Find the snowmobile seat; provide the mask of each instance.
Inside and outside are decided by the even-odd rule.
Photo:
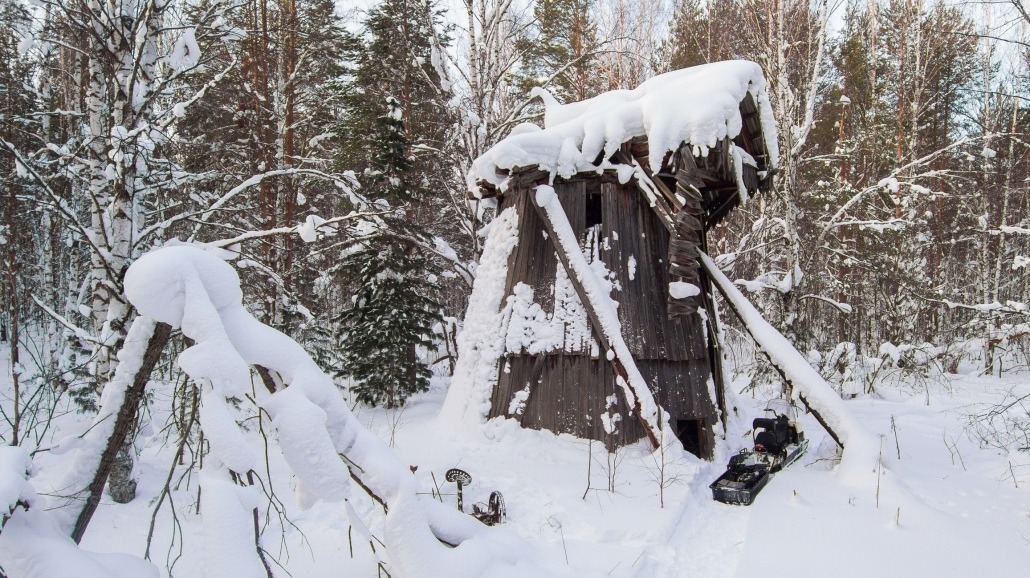
[[[774,454],[779,453],[781,445],[772,431],[765,430],[758,433],[755,439],[755,446],[758,451],[760,446],[767,452]]]
[[[762,430],[755,435],[755,442],[756,446],[761,445],[770,453],[779,453],[788,443],[790,438],[789,427],[786,420],[781,418],[756,418],[753,422],[753,428],[756,430]]]

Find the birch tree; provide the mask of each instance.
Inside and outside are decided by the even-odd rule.
[[[20,146],[5,140],[5,151],[15,159],[38,192],[32,199],[69,241],[68,276],[80,289],[66,298],[63,309],[45,309],[74,339],[72,343],[90,348],[83,399],[92,401],[112,376],[117,364],[115,352],[121,347],[132,311],[123,296],[122,278],[130,263],[142,252],[163,241],[167,233],[193,217],[203,199],[178,196],[176,192],[196,180],[175,162],[173,136],[185,109],[204,96],[205,86],[193,92],[185,81],[204,64],[197,37],[231,35],[220,19],[220,3],[196,13],[190,21],[167,0],[130,1],[43,1],[30,26],[33,40],[26,48],[48,66],[61,67],[56,74],[41,74],[39,93],[49,109],[39,117],[61,121],[40,125],[38,146]],[[109,488],[116,501],[129,501],[134,495],[130,442],[122,449]]]

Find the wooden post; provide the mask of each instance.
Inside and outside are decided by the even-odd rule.
[[[787,373],[767,351],[762,346],[760,341],[754,333],[723,287],[718,282],[712,283],[723,296],[725,301],[730,309],[737,315],[745,329],[752,338],[758,347],[767,358],[773,367],[788,386],[793,387],[792,381],[787,377]],[[802,401],[806,408],[815,418],[836,443],[843,449],[844,445],[836,432],[832,429],[821,415],[808,403],[803,394],[799,394],[798,398]],[[708,264],[703,258],[701,262],[708,269]]]
[[[708,351],[711,375],[715,386],[716,402],[725,433],[728,424],[728,410],[725,398],[725,379],[722,355],[722,342],[720,336],[719,321],[715,305],[713,290],[714,284],[706,270],[701,269],[702,296],[707,315],[706,329],[708,333]],[[701,233],[702,251],[708,252],[706,233]]]

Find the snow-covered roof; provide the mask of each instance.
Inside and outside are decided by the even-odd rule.
[[[744,127],[739,105],[750,93],[758,108],[769,168],[775,167],[777,160],[776,128],[761,67],[751,61],[734,60],[707,64],[674,71],[651,78],[632,90],[616,90],[579,102],[561,104],[543,88],[537,88],[532,92],[545,103],[544,128],[528,123],[516,126],[507,137],[474,161],[468,176],[469,189],[476,197],[480,195],[478,183],[483,181],[504,190],[507,186],[508,172],[515,167],[539,167],[555,176],[568,178],[579,172],[599,169],[594,162],[602,151],[606,160],[615,153],[623,143],[635,137],[646,136],[649,147],[649,160],[652,171],[658,172],[666,153],[677,150],[685,143],[692,145],[697,156],[704,155],[722,139],[736,137]]]

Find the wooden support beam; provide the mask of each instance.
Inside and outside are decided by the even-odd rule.
[[[683,203],[665,184],[660,178],[656,178],[650,170],[628,154],[620,150],[614,156],[615,160],[635,168],[647,178],[653,187],[660,194],[653,207],[658,212],[659,205],[662,212],[659,216],[663,223],[672,233],[671,225],[674,220],[674,215],[682,208]]]
[[[656,177],[649,168],[633,159],[633,163],[649,178],[655,187],[662,195],[674,213],[678,212],[683,207],[684,203],[679,196],[666,185],[661,179]]]
[[[723,296],[727,305],[740,320],[743,326],[773,367],[789,387],[794,388],[793,383],[785,370],[762,346],[762,342],[747,322],[742,312],[737,309],[733,300],[722,286],[717,282],[713,284]],[[828,424],[818,411],[813,408],[804,395],[800,393],[799,398],[808,410],[837,444],[843,449],[844,445],[839,436]],[[715,278],[704,258],[700,260],[711,277]]]
[[[711,229],[733,208],[739,203],[739,191],[735,186],[732,191],[717,208],[706,212],[704,223],[705,230]]]
[[[720,337],[719,321],[715,305],[713,288],[714,284],[706,271],[700,268],[701,278],[701,287],[706,288],[702,293],[703,305],[707,312],[706,329],[708,336],[708,353],[710,370],[715,387],[716,403],[724,429],[724,436],[728,426],[728,410],[725,397],[725,391],[726,383],[723,365],[722,350],[723,344]],[[702,231],[701,238],[702,245],[701,250],[707,253],[707,236]]]
[[[639,393],[635,391],[624,362],[619,356],[604,332],[600,319],[592,302],[576,271],[571,266],[569,256],[558,240],[558,235],[547,211],[537,203],[537,199],[532,190],[530,190],[531,201],[545,227],[549,242],[554,249],[560,263],[566,272],[587,314],[594,334],[603,350],[600,355],[608,355],[617,375],[622,379],[633,396],[633,399],[624,399],[627,405],[631,407],[654,449],[660,447],[660,432],[655,432],[643,414]],[[624,388],[619,388],[625,398]],[[626,360],[632,364],[633,360]]]

